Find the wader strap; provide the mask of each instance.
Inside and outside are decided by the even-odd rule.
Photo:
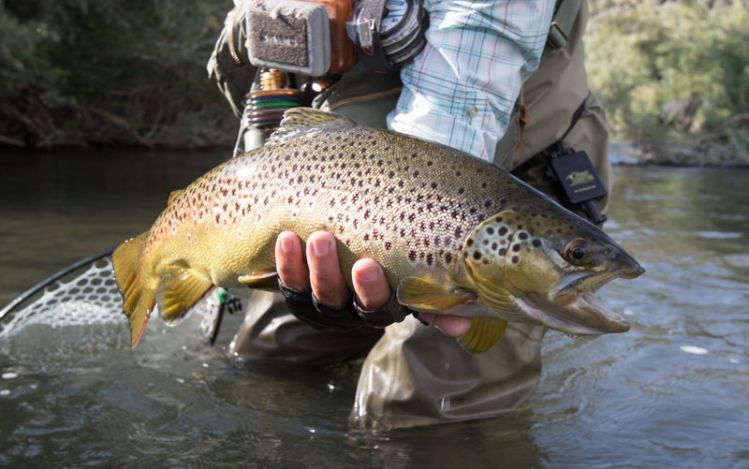
[[[559,0],[552,19],[551,25],[547,39],[546,50],[555,50],[563,48],[566,44],[570,33],[574,25],[575,20],[580,10],[583,0]]]

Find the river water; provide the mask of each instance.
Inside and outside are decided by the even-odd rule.
[[[214,348],[184,326],[167,329],[156,320],[139,350],[130,352],[125,324],[30,328],[0,342],[0,465],[115,465],[170,466],[228,464],[255,467],[468,467],[529,466],[702,467],[749,466],[749,171],[620,167],[607,230],[644,264],[648,272],[638,280],[614,282],[599,293],[610,307],[626,314],[633,327],[627,334],[575,339],[551,332],[544,341],[544,371],[533,398],[514,411],[495,419],[381,433],[352,430],[347,425],[360,362],[310,368],[239,365],[226,358],[226,347],[240,318],[229,317]],[[145,230],[164,206],[167,192],[182,186],[221,160],[220,153],[180,153],[92,150],[29,155],[0,155],[0,305],[4,305],[33,283],[76,260]]]

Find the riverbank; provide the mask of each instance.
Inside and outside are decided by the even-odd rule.
[[[171,149],[228,147],[234,143],[238,122],[214,84],[207,76],[205,66],[230,4],[201,0],[178,2],[143,0],[136,9],[123,0],[60,2],[27,0],[0,2],[0,139],[0,149],[14,147],[31,149],[99,146]],[[614,160],[624,164],[659,164],[689,166],[749,166],[749,87],[745,76],[749,66],[749,5],[736,0],[667,2],[655,0],[589,0],[591,15],[585,40],[590,85],[607,110],[613,141],[620,142]]]
[[[607,0],[591,0],[591,17],[586,36],[587,64],[590,85],[606,108],[613,141],[631,143],[620,162],[696,166],[749,166],[749,88],[745,74],[749,67],[749,31],[745,28],[749,21],[749,3],[732,0],[709,1]]]
[[[731,148],[723,145],[707,145],[695,146],[686,144],[682,145],[674,144],[660,144],[652,143],[644,144],[612,143],[610,147],[610,157],[613,164],[625,166],[646,165],[688,167],[749,167],[749,154],[745,153],[741,154],[734,153]]]

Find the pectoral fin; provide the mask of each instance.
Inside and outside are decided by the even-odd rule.
[[[484,317],[471,318],[471,325],[468,331],[459,339],[460,343],[470,351],[474,353],[481,353],[486,351],[498,342],[504,335],[507,325],[507,321],[499,319]]]
[[[418,277],[408,277],[400,282],[397,291],[397,298],[400,303],[406,306],[417,310],[428,311],[445,311],[462,304],[470,303],[476,300],[476,295],[469,291],[458,289],[451,289],[444,286],[431,280]]]
[[[239,276],[238,281],[250,288],[259,289],[278,289],[278,277],[277,273],[274,269],[273,271],[257,272],[250,274]]]
[[[168,322],[173,321],[180,318],[191,308],[209,291],[214,287],[210,279],[188,267],[175,267],[165,270],[161,275],[157,297],[160,312],[163,319]]]

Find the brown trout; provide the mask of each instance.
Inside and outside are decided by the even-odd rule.
[[[502,337],[507,321],[532,321],[569,334],[597,334],[629,330],[627,322],[597,301],[592,293],[613,278],[635,278],[645,270],[605,233],[499,168],[453,149],[392,132],[361,127],[346,118],[310,109],[295,109],[287,112],[281,126],[266,146],[229,160],[171,196],[168,205],[149,231],[119,245],[113,256],[115,275],[124,300],[124,310],[130,321],[132,347],[138,344],[155,303],[167,322],[181,317],[213,287],[267,287],[275,282],[274,243],[282,230],[294,231],[304,240],[316,230],[326,230],[336,235],[342,272],[351,287],[351,266],[360,258],[371,257],[382,265],[399,302],[415,310],[472,317],[470,330],[459,340],[471,351],[485,351]]]

